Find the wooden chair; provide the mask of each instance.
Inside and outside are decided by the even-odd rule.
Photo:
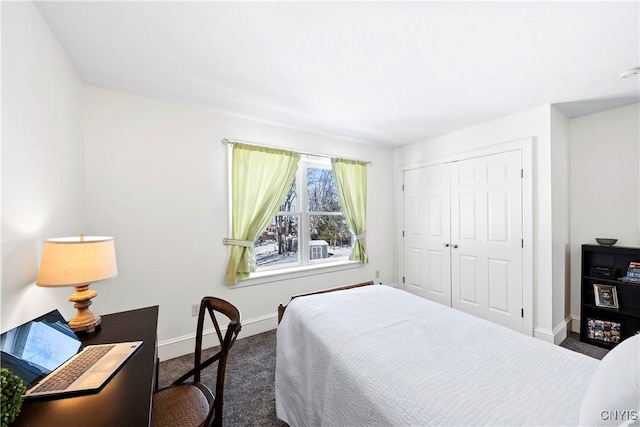
[[[194,368],[189,371],[176,380],[172,385],[161,389],[154,393],[153,400],[151,425],[156,427],[218,426],[222,426],[223,391],[228,353],[241,329],[241,315],[238,309],[229,302],[213,297],[204,297],[201,301],[197,325],[196,342],[194,356]],[[202,344],[205,316],[207,312],[212,321],[220,343],[219,352],[202,362]],[[201,370],[218,361],[215,389],[215,397],[207,386],[201,383]],[[229,322],[223,338],[215,313],[221,313],[228,318]],[[192,381],[184,382],[192,377]]]

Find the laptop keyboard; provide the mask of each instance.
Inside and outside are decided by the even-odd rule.
[[[48,377],[45,382],[34,388],[31,392],[38,392],[61,391],[65,390],[110,350],[116,345],[107,345],[109,346],[90,347],[81,352],[77,357],[64,367]]]

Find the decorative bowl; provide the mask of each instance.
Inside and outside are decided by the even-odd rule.
[[[609,238],[596,238],[597,243],[604,246],[610,246],[614,245],[617,241],[617,239]]]

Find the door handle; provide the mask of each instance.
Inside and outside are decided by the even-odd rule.
[[[443,243],[444,248],[445,247],[449,247],[451,245],[448,243]]]
[[[454,249],[458,248],[458,245],[456,244],[454,244],[450,246]]]

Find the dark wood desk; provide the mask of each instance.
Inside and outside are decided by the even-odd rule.
[[[142,340],[143,345],[125,364],[98,393],[40,401],[25,401],[20,414],[12,426],[41,426],[52,427],[93,426],[98,427],[133,426],[150,426],[152,395],[155,385],[155,380],[157,353],[157,330],[158,306],[145,308],[102,316],[102,326],[93,334],[79,336],[85,345]]]

